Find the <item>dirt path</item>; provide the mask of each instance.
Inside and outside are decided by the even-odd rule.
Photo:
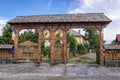
[[[87,64],[85,63],[94,64],[96,60],[96,54],[94,53],[88,53],[84,55],[81,55],[75,63],[75,64],[80,63]]]

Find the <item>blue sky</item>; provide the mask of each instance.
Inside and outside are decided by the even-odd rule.
[[[10,19],[16,16],[23,15],[38,15],[53,14],[58,14],[69,13],[67,12],[69,7],[72,2],[72,0],[1,0],[0,3],[0,11],[1,9],[0,14],[0,16],[4,17],[8,19]]]
[[[104,29],[104,34],[106,42],[109,43],[114,39],[115,39],[116,35],[116,34],[120,34],[120,0],[0,0],[0,34],[1,34],[3,26],[7,23],[6,22],[13,18],[17,16],[34,15],[38,15],[55,14],[63,14],[80,13],[97,13],[102,12],[113,21]],[[85,32],[81,31],[82,34],[85,34],[83,33]]]

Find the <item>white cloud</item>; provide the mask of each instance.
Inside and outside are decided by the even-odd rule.
[[[47,5],[47,9],[50,9],[51,3],[52,5],[52,0],[49,0],[48,4]]]
[[[2,30],[8,20],[4,18],[0,17],[0,36],[2,34]]]
[[[112,22],[107,27],[105,30],[105,41],[106,39],[107,43],[110,43],[114,38],[115,40],[116,34],[120,34],[120,0],[74,0],[72,4],[71,5],[70,9],[69,9],[68,13],[91,13],[89,12],[97,13],[102,12],[112,20]],[[71,7],[74,6],[76,7]]]

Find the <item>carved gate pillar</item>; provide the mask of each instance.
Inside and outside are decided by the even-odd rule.
[[[63,59],[65,64],[66,64],[67,60],[67,31],[64,31],[63,38],[64,50],[63,58],[64,57]]]
[[[14,44],[14,62],[16,62],[17,64],[18,60],[17,62],[18,54],[18,37],[20,29],[19,28],[15,28],[16,34]]]
[[[38,58],[38,62],[41,62],[42,58],[41,53],[41,47],[42,41],[43,35],[42,37],[42,32],[41,28],[39,28],[37,29],[38,33],[38,54],[37,52]]]
[[[53,64],[54,64],[54,53],[55,41],[55,34],[54,36],[55,32],[54,29],[51,29],[51,31],[50,35],[51,33],[50,38],[51,38],[50,41],[51,44],[49,45],[51,45],[50,50],[50,63]]]
[[[103,34],[102,30],[104,29],[99,29],[100,31],[99,38],[100,36],[100,65],[104,65],[104,61],[103,48],[103,39],[101,35],[102,34]]]

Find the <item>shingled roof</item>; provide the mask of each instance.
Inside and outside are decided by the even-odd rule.
[[[0,49],[12,49],[13,47],[13,45],[1,45],[0,43]]]
[[[81,14],[63,14],[49,15],[40,15],[26,16],[18,16],[15,18],[7,22],[10,24],[15,23],[52,23],[67,22],[111,22],[111,20],[102,13],[85,13]]]
[[[112,50],[115,49],[113,50],[118,49],[116,50],[120,49],[120,45],[105,45],[104,48],[107,49]]]

